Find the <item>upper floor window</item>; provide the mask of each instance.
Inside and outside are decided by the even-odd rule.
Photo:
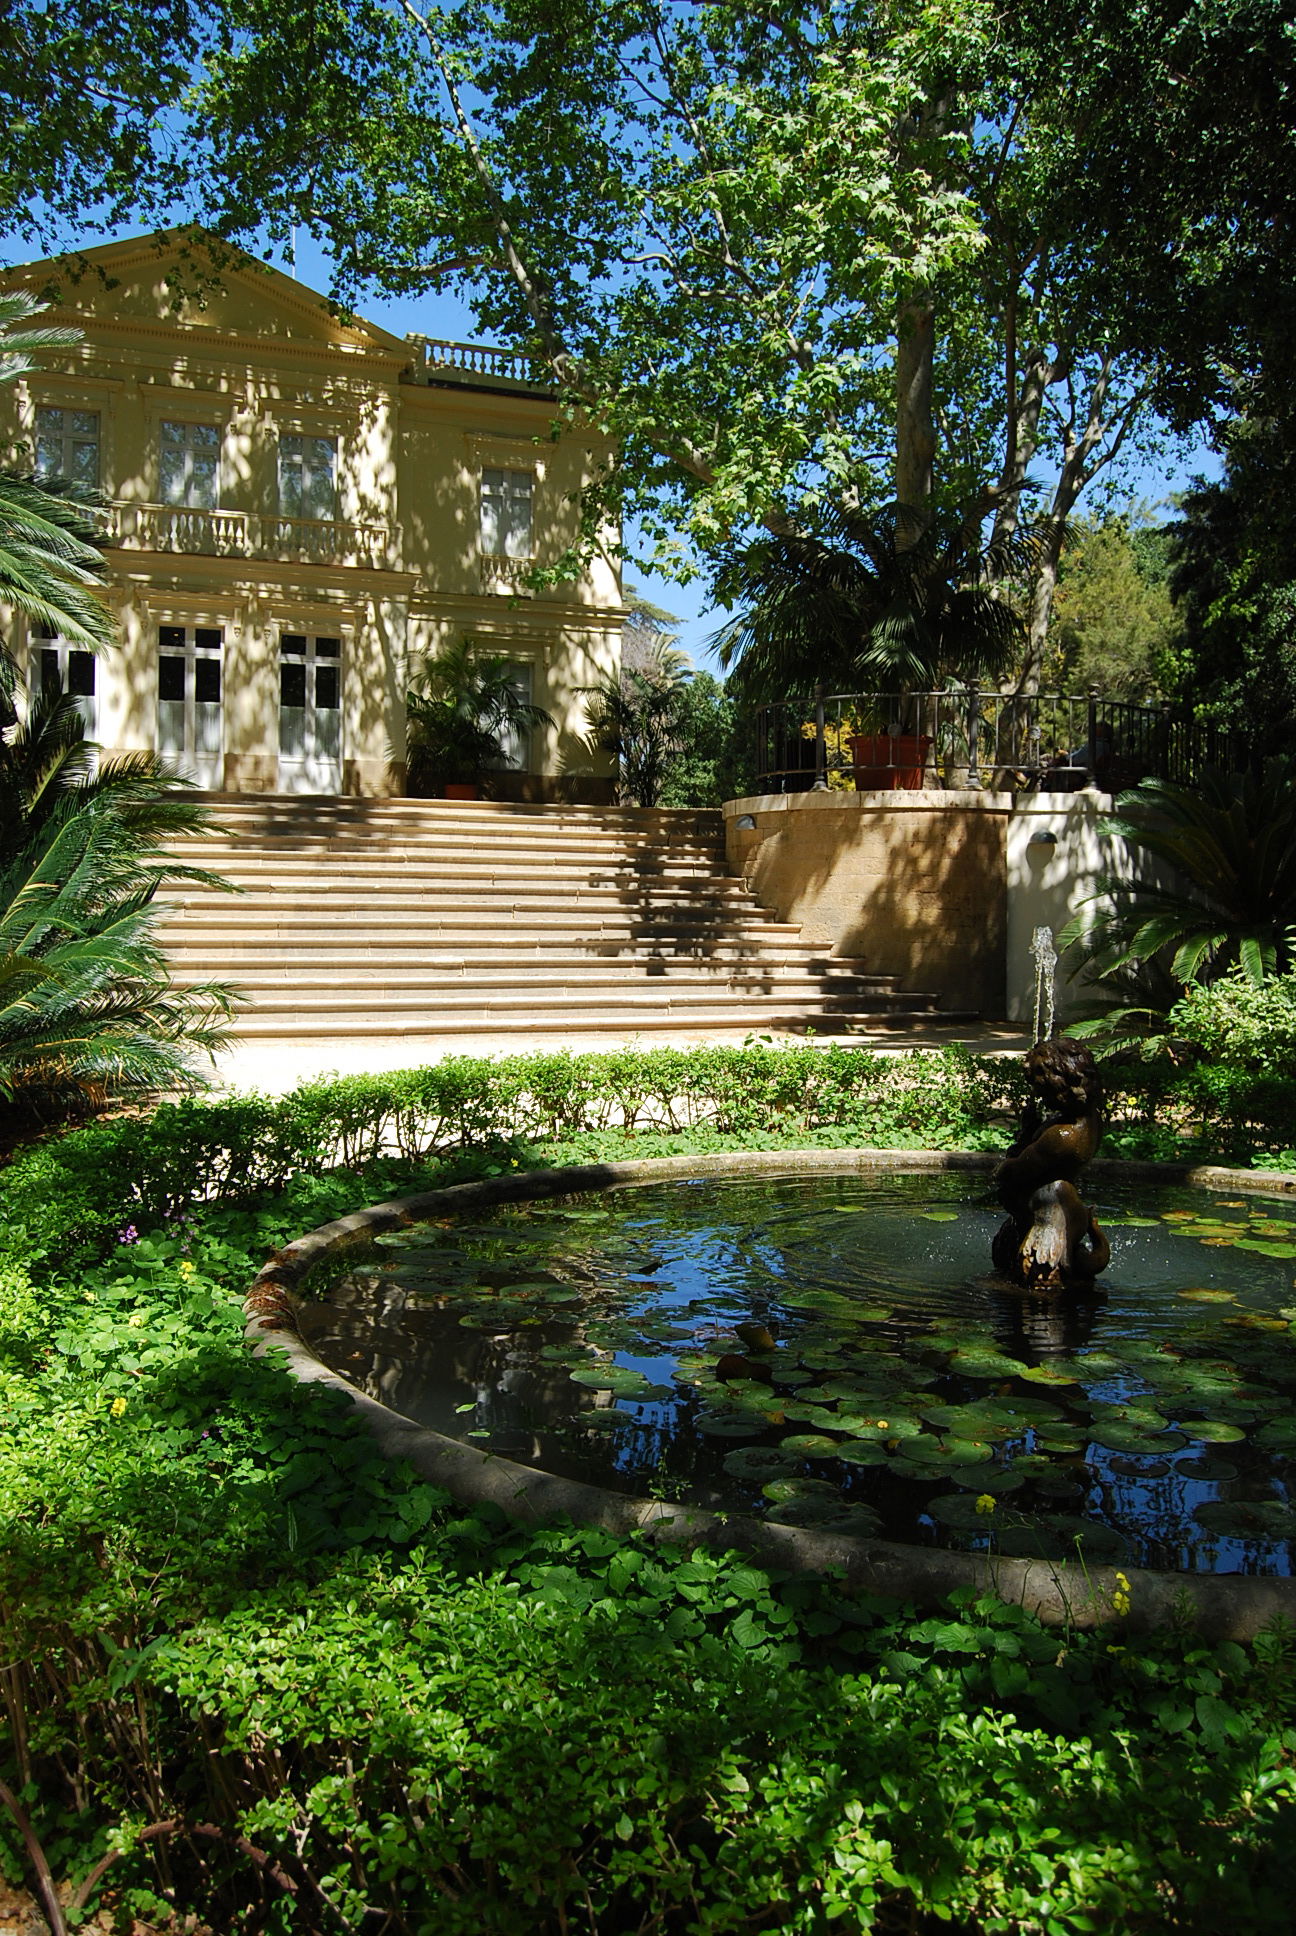
[[[483,469],[481,484],[481,548],[484,555],[516,559],[528,559],[533,555],[532,517],[533,476],[530,472],[492,469]]]
[[[291,434],[280,436],[278,466],[280,510],[286,515],[297,518],[331,520],[336,517],[336,443],[330,439]]]
[[[59,477],[90,487],[97,487],[100,479],[100,417],[97,411],[42,406],[36,409],[36,475],[43,479]]]
[[[165,505],[213,510],[217,508],[219,499],[218,475],[221,437],[220,429],[211,425],[163,420],[161,427],[161,499]]]

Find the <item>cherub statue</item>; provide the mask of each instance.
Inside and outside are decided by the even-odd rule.
[[[1093,1280],[1109,1263],[1110,1247],[1092,1211],[1082,1202],[1077,1185],[1084,1168],[1096,1152],[1102,1136],[1101,1088],[1092,1054],[1076,1042],[1052,1040],[1036,1043],[1025,1059],[1025,1071],[1033,1093],[1012,1148],[994,1174],[999,1196],[1009,1216],[993,1242],[994,1267],[1030,1289],[1053,1290]]]

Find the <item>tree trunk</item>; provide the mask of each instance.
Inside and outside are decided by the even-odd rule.
[[[898,503],[897,548],[903,550],[917,542],[929,519],[936,441],[933,408],[933,371],[935,340],[934,306],[924,291],[904,303],[899,312],[896,374],[897,406],[896,498]]]

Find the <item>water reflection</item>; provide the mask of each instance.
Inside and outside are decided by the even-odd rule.
[[[323,1359],[394,1409],[441,1432],[562,1474],[807,1523],[872,1525],[892,1536],[1065,1556],[1200,1569],[1288,1573],[1296,1521],[1289,1500],[1296,1362],[1288,1317],[1296,1229],[1270,1207],[1169,1191],[1131,1211],[1117,1201],[1099,1208],[1113,1241],[1112,1267],[1096,1293],[1034,1298],[986,1275],[984,1261],[998,1206],[968,1199],[966,1178],[816,1177],[664,1186],[506,1209],[473,1224],[402,1232],[303,1314],[303,1331]],[[752,1325],[769,1329],[774,1349],[754,1347]]]

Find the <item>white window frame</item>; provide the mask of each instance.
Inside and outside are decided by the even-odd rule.
[[[225,626],[165,621],[159,625],[156,648],[158,723],[157,748],[164,758],[172,760],[202,787],[219,790],[223,780],[224,736]],[[161,690],[161,658],[181,658],[184,662],[183,699],[163,700]],[[214,662],[218,665],[219,697],[215,700],[199,700],[197,692],[197,669],[200,662]],[[180,745],[164,745],[162,705],[182,708],[180,715],[169,714],[170,722],[181,724]],[[211,739],[211,725],[216,724],[215,745],[199,745],[204,737]]]
[[[482,556],[527,562],[534,558],[534,520],[536,475],[534,471],[483,465],[480,484],[480,540]]]
[[[213,511],[221,508],[222,488],[222,434],[220,426],[198,420],[168,418],[160,419],[158,471],[159,502],[168,508]],[[178,499],[167,498],[164,465],[165,452],[183,452],[182,479],[183,495]],[[195,492],[195,487],[200,475],[195,471],[194,459],[199,456],[205,459],[214,458],[210,501]],[[167,432],[182,432],[181,437],[169,436]],[[202,433],[200,441],[193,433]]]
[[[282,516],[317,522],[336,522],[338,517],[339,450],[337,438],[304,431],[280,432],[277,465],[279,509]],[[325,468],[327,473],[328,511],[322,514],[310,507],[311,494]],[[290,506],[287,485],[294,475],[298,502],[296,510]]]
[[[42,480],[59,477],[97,489],[101,478],[103,425],[101,411],[74,404],[42,404],[35,405],[33,438],[35,475]],[[79,474],[76,461],[77,450],[92,447],[94,452],[93,477]],[[41,447],[54,444],[59,446],[59,458],[56,464],[41,463]],[[93,418],[93,432],[75,430],[73,421],[76,417]]]
[[[98,756],[97,750],[100,699],[98,675],[99,666],[96,655],[56,633],[40,631],[33,623],[28,629],[28,677],[31,696],[33,703],[43,690],[47,654],[53,655],[62,690],[71,698],[83,722],[85,741],[91,745],[89,769],[91,773],[97,772]],[[88,694],[70,694],[71,662],[74,656],[90,669],[91,688]]]

